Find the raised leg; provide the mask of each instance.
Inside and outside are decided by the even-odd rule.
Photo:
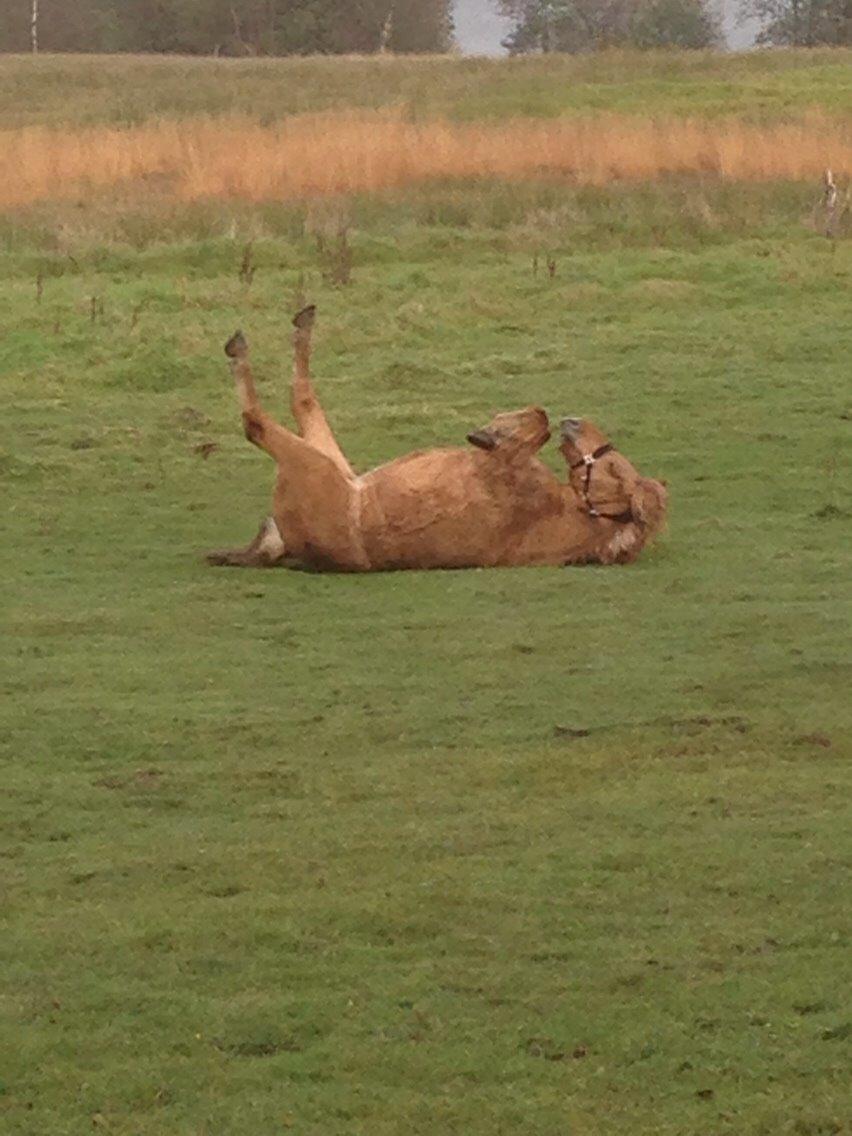
[[[366,570],[369,566],[363,550],[359,526],[359,489],[352,473],[344,473],[330,456],[273,420],[260,404],[248,358],[248,345],[241,333],[237,333],[226,345],[242,411],[243,424],[248,439],[273,457],[279,467],[275,495],[274,519],[288,556],[317,567],[347,570]]]
[[[354,479],[355,474],[339,445],[326,417],[312,384],[310,372],[311,340],[316,311],[315,305],[310,305],[294,316],[294,367],[291,394],[291,409],[303,439],[331,459],[344,475]]]

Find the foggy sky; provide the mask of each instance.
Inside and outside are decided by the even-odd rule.
[[[495,55],[504,53],[500,42],[509,32],[509,22],[499,16],[495,0],[455,0],[456,39],[463,53]],[[738,26],[736,16],[737,7],[736,0],[720,0],[724,15],[724,29],[730,47],[736,50],[753,45],[755,30],[753,22],[745,26]]]

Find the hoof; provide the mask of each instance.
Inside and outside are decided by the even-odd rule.
[[[258,568],[263,569],[272,568],[284,565],[284,554],[276,557],[260,549],[251,548],[245,549],[213,551],[205,554],[203,558],[208,565],[218,567],[243,568]]]
[[[248,344],[242,332],[238,330],[227,342],[224,349],[226,356],[233,359],[244,358],[248,353]]]
[[[207,552],[203,558],[206,563],[212,566],[233,566],[233,554],[225,550]]]
[[[204,558],[211,566],[267,568],[284,565],[286,558],[286,549],[273,517],[267,517],[263,521],[255,538],[246,548],[210,551]]]
[[[308,330],[313,327],[317,310],[314,304],[307,306],[297,313],[292,320],[293,326],[300,330]]]

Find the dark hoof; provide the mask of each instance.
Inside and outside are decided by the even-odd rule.
[[[244,358],[248,353],[248,343],[241,331],[237,331],[227,342],[224,349],[226,356],[233,359]]]
[[[227,550],[216,550],[206,554],[205,561],[212,566],[268,568],[286,564],[286,549],[273,517],[267,517],[263,521],[255,538],[247,547]]]
[[[238,566],[234,553],[225,549],[220,551],[212,551],[204,555],[204,559],[206,563],[212,566]]]
[[[316,310],[316,305],[311,304],[300,311],[295,315],[292,322],[297,329],[304,330],[312,328],[315,322]]]

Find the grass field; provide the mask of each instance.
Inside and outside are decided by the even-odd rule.
[[[849,293],[852,253],[846,230],[829,242],[810,223],[817,186],[793,182],[748,187],[701,178],[598,188],[470,182],[304,208],[114,196],[9,211],[0,224],[0,381],[7,406],[2,427],[4,624],[2,1002],[0,1131],[17,1136],[243,1136],[247,1133],[595,1136],[822,1136],[850,1131],[849,763]],[[670,533],[633,568],[335,576],[208,570],[202,550],[248,539],[268,505],[272,468],[243,438],[220,346],[237,325],[250,335],[267,404],[286,405],[287,315],[304,295],[320,304],[316,380],[345,448],[360,469],[417,446],[456,441],[494,410],[529,403],[598,419],[645,473],[667,478],[673,500]],[[728,66],[832,105],[834,56],[672,59],[671,104],[684,106]],[[314,235],[351,225],[353,282],[334,287]],[[33,73],[48,86],[91,61],[39,60]],[[529,86],[546,99],[557,64],[544,61]],[[170,65],[126,60],[128,78],[160,65],[169,92]],[[635,89],[657,82],[664,61],[653,59]],[[238,274],[249,241],[255,274],[248,286]],[[8,123],[29,115],[22,98],[5,106]],[[67,116],[92,122],[83,91]]]
[[[845,180],[852,169],[852,125],[811,115],[802,121],[768,124],[649,118],[609,114],[564,120],[516,119],[506,124],[453,124],[439,120],[412,124],[396,114],[364,112],[295,116],[274,127],[259,126],[244,119],[184,120],[117,129],[102,126],[79,131],[27,129],[0,134],[3,149],[16,157],[0,190],[0,204],[11,207],[64,198],[74,200],[140,186],[179,201],[313,202],[318,198],[379,192],[438,182],[497,179],[513,183],[551,178],[573,186],[656,181],[671,175],[694,175],[737,182],[819,181],[827,167]]]
[[[0,58],[0,144],[10,160],[0,187],[0,208],[11,209],[60,198],[85,202],[92,194],[136,193],[142,199],[287,201],[397,189],[450,179],[495,178],[513,182],[553,178],[574,186],[657,180],[677,174],[740,182],[816,181],[828,165],[846,181],[852,172],[852,50],[721,55],[712,53],[608,53],[595,57],[508,60],[386,59],[209,60],[122,58]]]
[[[711,52],[608,52],[578,57],[523,58],[507,60],[402,57],[381,59],[297,58],[286,60],[230,60],[142,57],[0,57],[0,128],[40,125],[136,124],[150,119],[245,114],[262,123],[278,122],[283,115],[332,110],[402,108],[414,119],[440,117],[469,121],[608,111],[635,114],[741,116],[760,121],[800,116],[810,108],[848,116],[852,87],[852,49],[801,49],[728,55]]]

